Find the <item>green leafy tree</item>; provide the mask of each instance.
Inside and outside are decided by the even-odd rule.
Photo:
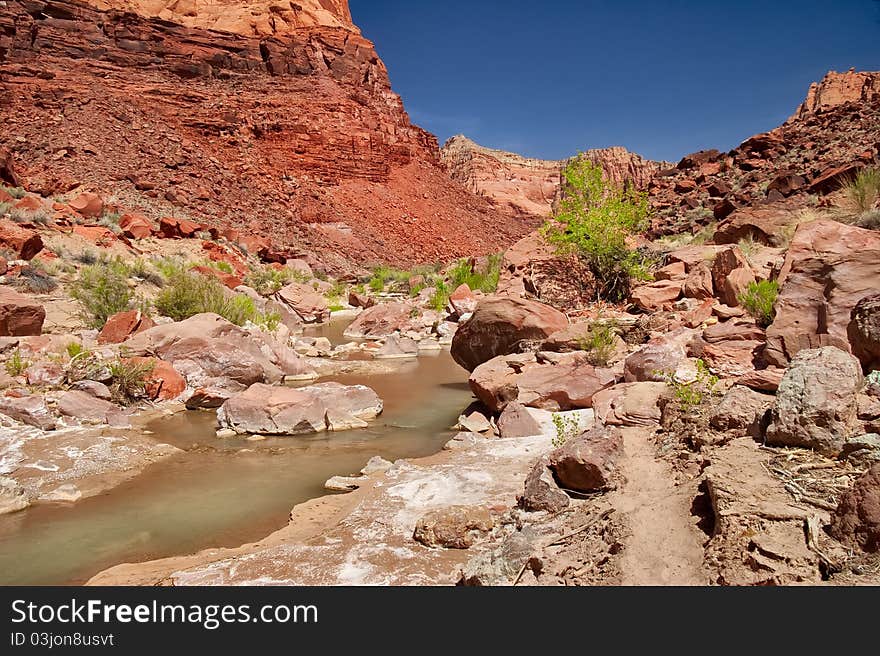
[[[646,226],[648,211],[647,195],[634,189],[631,185],[616,185],[606,180],[602,168],[584,157],[577,157],[564,170],[564,195],[556,215],[544,226],[543,235],[562,254],[575,254],[585,259],[598,282],[600,297],[610,301],[621,301],[627,297],[632,279],[647,279],[647,269],[640,253],[627,245],[626,238],[643,230]]]

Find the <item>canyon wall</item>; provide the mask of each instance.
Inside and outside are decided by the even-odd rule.
[[[490,200],[496,207],[525,216],[545,217],[550,215],[560,187],[561,171],[567,160],[554,161],[526,158],[516,154],[484,147],[459,134],[447,141],[441,151],[441,158],[451,177],[473,192]],[[639,189],[645,189],[658,171],[671,165],[667,163],[648,160],[621,147],[587,150],[582,155],[603,168],[607,178],[618,184],[630,181]]]
[[[27,186],[46,195],[63,195],[79,189],[92,190],[153,217],[180,216],[206,223],[255,231],[291,248],[324,253],[331,260],[411,262],[490,252],[526,233],[534,222],[501,213],[448,178],[440,167],[436,139],[410,121],[373,46],[353,25],[346,0],[300,0],[296,3],[165,0],[6,0],[0,13],[0,146],[10,150]]]

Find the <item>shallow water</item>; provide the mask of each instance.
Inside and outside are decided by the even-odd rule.
[[[157,440],[173,444],[186,452],[150,467],[139,476],[105,493],[73,504],[40,505],[0,518],[0,585],[79,584],[108,566],[194,552],[209,547],[229,547],[255,541],[286,525],[290,509],[298,503],[326,494],[322,483],[331,476],[356,473],[374,454],[390,460],[431,455],[453,436],[450,428],[470,399],[465,373],[445,351],[403,363],[399,372],[385,375],[332,377],[325,380],[371,385],[385,402],[385,412],[365,429],[303,437],[274,438],[252,443],[243,439],[220,440],[214,436],[214,413],[188,411],[150,424]]]

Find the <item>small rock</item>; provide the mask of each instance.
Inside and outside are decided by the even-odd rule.
[[[393,463],[379,456],[373,456],[360,471],[361,474],[365,476],[370,476],[373,474],[388,471],[393,465]]]
[[[493,517],[487,508],[479,506],[453,506],[430,511],[418,520],[413,535],[414,539],[427,547],[436,548],[467,549],[491,531],[495,523]]]
[[[570,440],[549,455],[549,466],[562,489],[586,493],[604,490],[613,486],[612,480],[616,470],[616,463],[623,447],[622,436],[617,429],[606,427],[597,427]]]
[[[567,494],[560,489],[549,467],[550,459],[545,456],[535,464],[525,481],[523,494],[518,497],[518,505],[526,511],[543,511],[554,513],[561,511],[570,504],[570,499]]]
[[[0,515],[16,512],[26,508],[30,505],[30,501],[24,488],[13,479],[5,476],[0,476]]]
[[[367,477],[356,477],[334,476],[327,480],[324,484],[324,488],[331,491],[344,492],[350,492],[358,489],[363,484],[369,480]]]

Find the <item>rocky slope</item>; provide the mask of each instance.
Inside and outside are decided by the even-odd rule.
[[[724,220],[738,209],[781,203],[790,198],[790,204],[804,207],[828,204],[820,198],[837,190],[841,181],[877,159],[880,148],[880,73],[850,71],[845,73],[829,72],[822,81],[811,86],[805,101],[785,124],[768,132],[753,136],[731,151],[724,153],[714,150],[702,151],[685,156],[675,167],[661,172],[650,185],[650,196],[655,215],[652,232],[654,236],[696,231],[712,222]]]
[[[331,263],[343,253],[353,260],[426,261],[449,255],[487,252],[527,231],[524,220],[511,220],[449,180],[438,166],[436,139],[411,123],[372,44],[352,25],[346,2],[252,3],[181,3],[102,0],[93,4],[75,0],[7,1],[0,13],[0,147],[10,150],[22,185],[47,197],[88,189],[155,217],[174,216],[217,225],[244,228],[298,250],[322,251]]]
[[[545,217],[550,214],[560,186],[560,172],[566,161],[543,160],[523,157],[517,154],[483,147],[462,135],[458,135],[448,140],[441,150],[441,159],[451,177],[473,192],[486,198],[498,208],[525,216]],[[645,188],[658,171],[668,166],[668,163],[648,160],[621,147],[588,150],[583,155],[602,167],[609,179],[617,183],[632,181],[639,188]]]

